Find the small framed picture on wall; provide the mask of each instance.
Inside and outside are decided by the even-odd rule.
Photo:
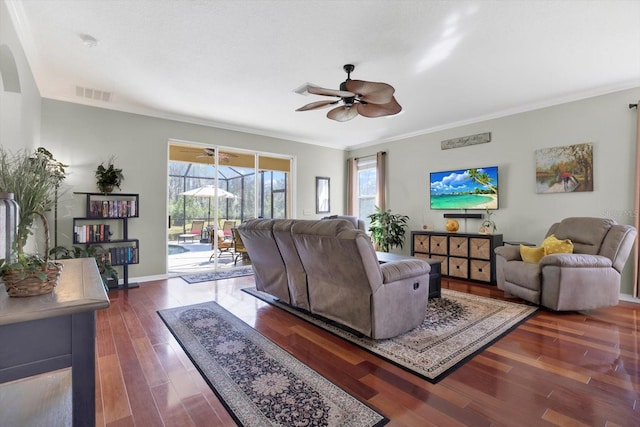
[[[316,213],[330,213],[330,178],[326,177],[316,177]]]

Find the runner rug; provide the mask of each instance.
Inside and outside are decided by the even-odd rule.
[[[443,289],[441,298],[430,298],[424,321],[419,327],[395,338],[383,340],[375,340],[346,329],[335,323],[282,303],[270,295],[259,291],[254,288],[246,288],[242,290],[262,300],[280,308],[353,343],[433,383],[438,382],[481,351],[499,339],[535,313],[537,307],[519,304]]]
[[[280,426],[381,426],[389,422],[386,418],[326,379],[214,302],[209,302],[189,306],[157,311],[161,317],[198,369],[239,425],[249,427]]]
[[[252,275],[254,274],[252,266],[246,266],[244,267],[238,267],[225,270],[222,270],[206,272],[180,275],[181,278],[190,284],[208,281],[212,281],[244,276]]]

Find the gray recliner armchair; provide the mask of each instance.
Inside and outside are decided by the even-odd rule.
[[[543,256],[537,263],[523,261],[519,246],[504,246],[496,248],[496,268],[497,286],[507,293],[556,311],[572,311],[585,310],[616,305],[619,299],[621,273],[633,246],[637,232],[633,226],[621,225],[610,219],[583,217],[576,217],[565,219],[552,225],[545,237],[555,235],[559,240],[569,239],[573,244],[573,253],[556,253]]]

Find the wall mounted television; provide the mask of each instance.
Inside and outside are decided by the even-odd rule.
[[[490,166],[492,167],[473,168],[435,172],[430,172],[430,209],[447,210],[475,210],[498,209],[499,205],[498,176],[498,166]]]

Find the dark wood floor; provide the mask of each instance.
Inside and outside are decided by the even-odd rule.
[[[431,384],[342,340],[238,290],[252,284],[252,276],[228,280],[189,285],[180,278],[144,283],[137,289],[110,292],[111,306],[98,312],[97,340],[97,424],[109,426],[231,426],[236,425],[155,312],[160,309],[214,300],[333,382],[378,410],[390,419],[389,426],[640,426],[640,305],[622,302],[616,307],[588,312],[562,314],[540,311],[536,315],[437,384]],[[505,300],[503,293],[494,287],[444,280],[443,287]]]

